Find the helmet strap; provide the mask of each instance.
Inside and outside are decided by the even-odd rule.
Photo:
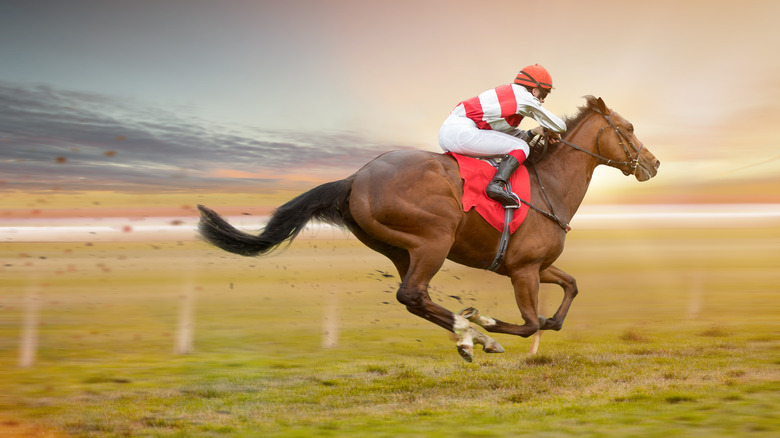
[[[522,69],[519,73],[524,75],[531,81],[535,83],[537,87],[542,88],[552,89],[552,85],[550,84],[543,84],[538,81],[532,76],[528,73],[523,70]]]

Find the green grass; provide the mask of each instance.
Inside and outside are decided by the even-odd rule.
[[[196,243],[1,244],[0,306],[0,433],[21,423],[66,436],[178,436],[182,437],[329,436],[528,436],[545,437],[777,436],[780,431],[780,359],[778,338],[780,234],[777,230],[574,232],[558,265],[577,277],[580,291],[562,331],[543,334],[539,355],[527,354],[531,340],[500,335],[494,336],[508,352],[488,355],[477,349],[473,363],[463,362],[446,332],[406,312],[393,298],[398,279],[385,276],[391,263],[348,239],[298,241],[283,254],[265,259],[236,258]],[[454,311],[473,304],[485,314],[509,321],[520,320],[507,278],[447,263],[432,285],[432,297]],[[40,313],[40,347],[34,368],[17,367],[18,344],[27,294],[34,292]],[[195,351],[187,356],[172,354],[179,306],[184,294],[195,295]],[[324,320],[338,320],[338,344],[332,348],[322,347]],[[544,286],[542,295],[544,313],[550,315],[562,298],[557,288]]]

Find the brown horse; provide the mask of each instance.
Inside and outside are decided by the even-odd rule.
[[[527,337],[540,330],[560,330],[577,291],[575,278],[552,265],[563,251],[567,225],[576,212],[584,197],[595,168],[602,163],[617,168],[643,182],[655,176],[660,163],[635,136],[633,125],[605,105],[601,98],[586,96],[587,104],[574,116],[566,120],[568,130],[560,143],[550,146],[536,161],[529,203],[539,209],[529,211],[525,221],[510,238],[504,259],[495,272],[510,277],[524,324],[518,325],[483,316],[475,308],[467,308],[456,314],[433,302],[428,293],[428,284],[447,259],[472,267],[486,269],[496,257],[501,234],[473,210],[464,213],[462,206],[463,183],[456,160],[449,155],[422,151],[397,151],[383,154],[346,179],[323,184],[299,196],[278,208],[260,235],[252,235],[236,229],[210,209],[201,206],[200,232],[208,241],[225,250],[245,256],[262,255],[295,238],[311,218],[346,227],[366,246],[390,258],[402,280],[396,297],[411,312],[458,335],[458,351],[465,360],[472,361],[474,342],[481,344],[486,352],[504,352],[496,341],[473,328],[471,322],[489,331]],[[565,298],[549,320],[537,314],[539,283],[555,283],[563,288]]]

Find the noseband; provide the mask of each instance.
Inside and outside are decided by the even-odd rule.
[[[586,153],[602,161],[608,166],[616,168],[622,171],[626,176],[635,174],[639,166],[639,157],[644,146],[641,141],[638,149],[633,143],[629,137],[612,120],[615,111],[611,111],[608,116],[596,110],[608,123],[610,128],[612,128],[617,136],[618,142],[625,152],[627,157],[627,161],[615,161],[602,155],[600,149],[600,138],[607,126],[602,127],[599,131],[596,138],[596,143],[597,153],[589,151],[562,139],[559,141],[575,149]],[[637,153],[633,158],[631,153],[623,140]]]

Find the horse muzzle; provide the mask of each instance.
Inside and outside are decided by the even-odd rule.
[[[653,157],[649,160],[641,159],[637,162],[634,172],[635,177],[638,181],[643,182],[648,180],[656,176],[661,162]]]

